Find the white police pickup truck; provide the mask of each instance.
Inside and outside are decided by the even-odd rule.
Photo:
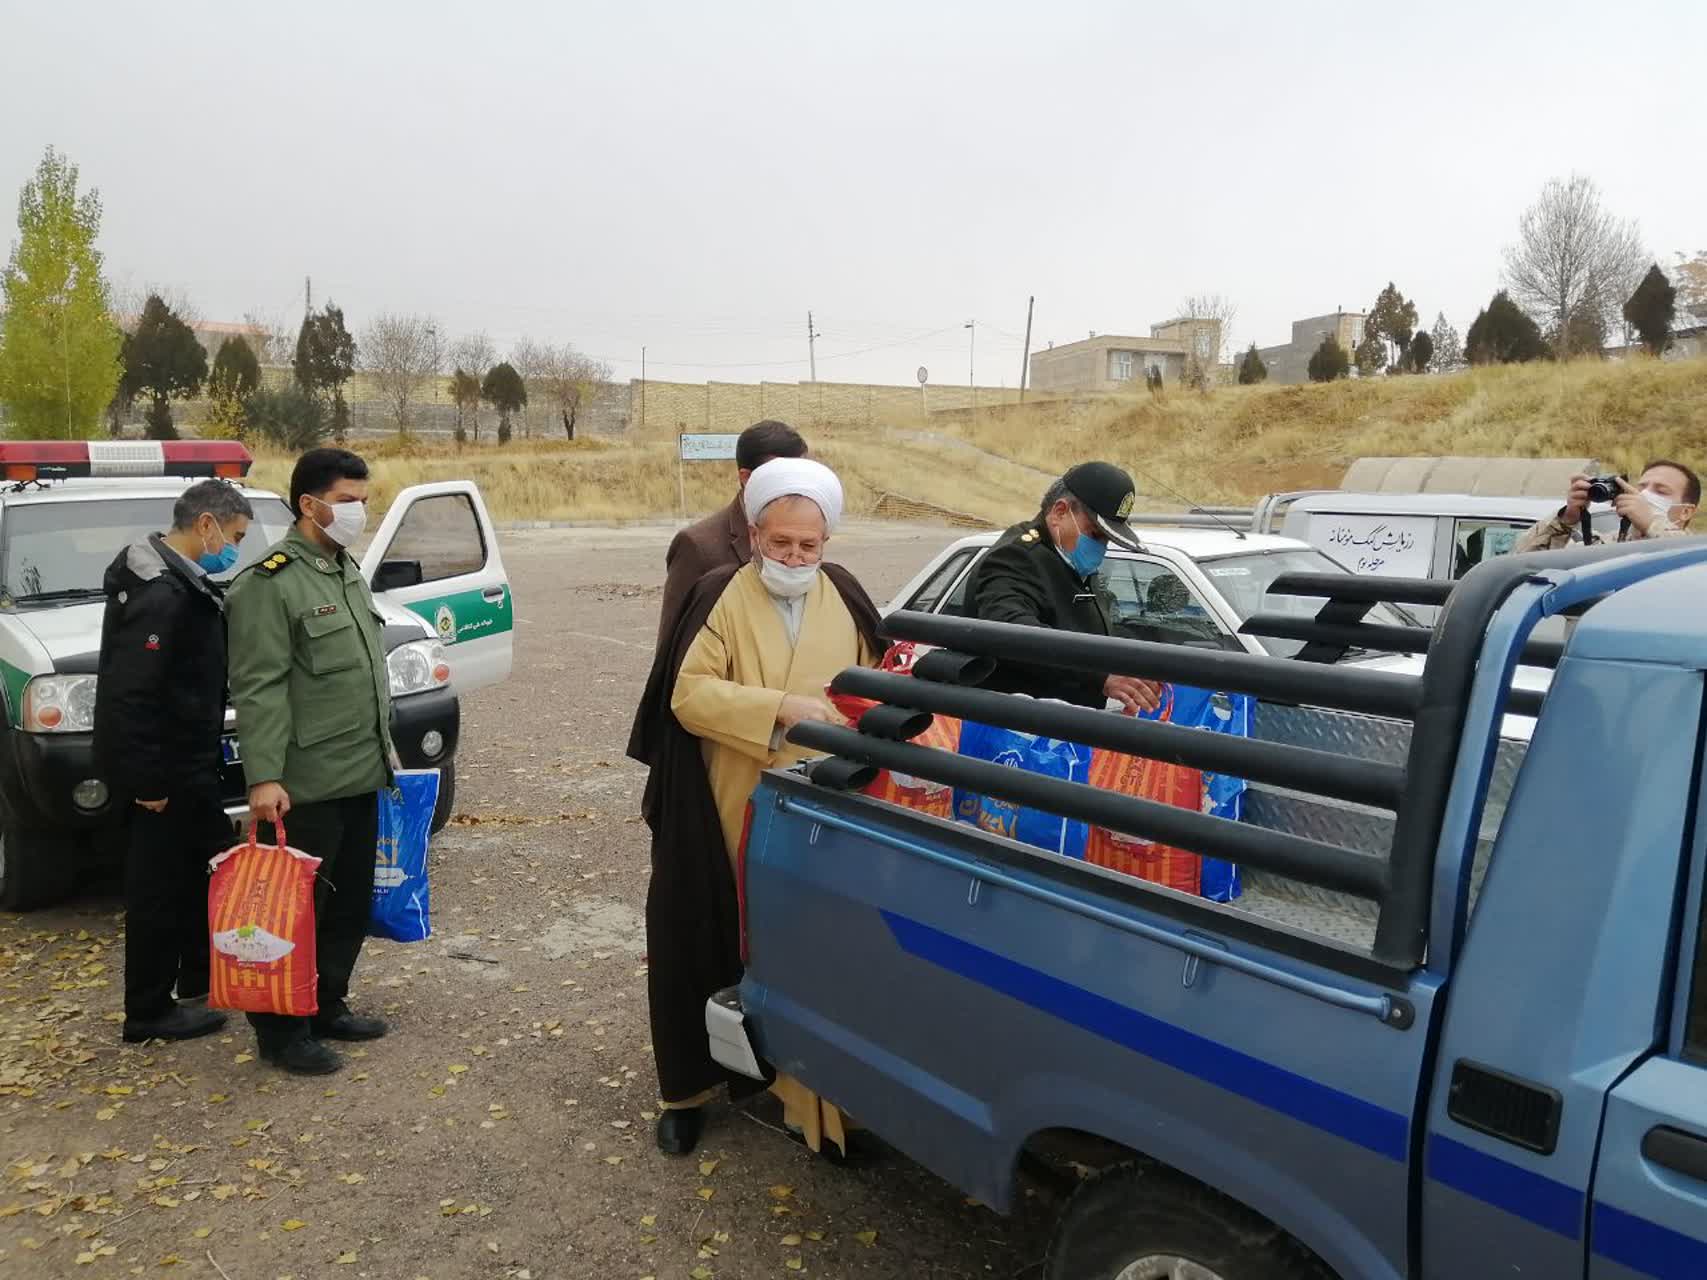
[[[0,442],[0,691],[5,717],[0,732],[0,906],[21,911],[63,897],[98,856],[116,851],[122,816],[93,759],[92,736],[106,568],[122,546],[170,527],[173,503],[194,480],[217,475],[240,484],[256,515],[234,575],[258,559],[291,525],[289,507],[277,494],[241,485],[252,464],[248,451],[238,442],[113,442]],[[448,481],[407,488],[396,496],[360,563],[383,617],[396,746],[405,767],[438,767],[444,772],[435,830],[448,820],[454,800],[460,693],[507,679],[512,662],[513,603],[494,530],[478,489],[469,481]],[[227,710],[224,782],[227,815],[238,825],[247,818],[239,727]]]

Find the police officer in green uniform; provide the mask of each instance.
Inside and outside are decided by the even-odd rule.
[[[339,449],[315,449],[299,458],[291,479],[291,503],[298,520],[289,534],[231,586],[226,602],[229,636],[229,681],[252,814],[266,832],[282,821],[290,845],[321,859],[315,895],[319,1012],[312,1018],[251,1014],[262,1058],[294,1074],[320,1074],[338,1070],[343,1060],[324,1040],[370,1040],[386,1034],[384,1021],[351,1013],[345,999],[369,921],[375,861],[378,791],[392,782],[388,674],[381,646],[381,623],[367,585],[347,549],[364,530],[369,468],[358,455]]]
[[[971,574],[967,599],[970,614],[979,619],[1097,635],[1111,634],[1109,612],[1097,574],[1110,542],[1135,551],[1141,546],[1127,522],[1136,492],[1129,474],[1108,462],[1096,461],[1077,464],[1048,488],[1036,517],[1008,528]],[[1102,709],[1112,697],[1128,712],[1154,709],[1159,703],[1158,685],[1126,675],[1097,675],[1066,668],[1002,660],[983,687]]]

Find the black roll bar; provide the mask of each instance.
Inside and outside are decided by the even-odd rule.
[[[1082,784],[1030,773],[936,749],[871,737],[847,728],[807,721],[796,724],[786,735],[791,743],[840,757],[971,790],[1012,803],[1251,866],[1379,902],[1387,893],[1387,864],[1378,856]]]
[[[985,690],[943,686],[911,677],[858,668],[841,671],[831,685],[835,691],[873,699],[887,706],[913,708],[1167,762],[1320,794],[1395,811],[1405,783],[1402,768],[1327,751],[1226,735],[1055,702],[1020,698]],[[868,711],[858,726],[863,733],[882,706]]]

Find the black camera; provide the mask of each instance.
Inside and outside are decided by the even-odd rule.
[[[1588,499],[1591,504],[1611,504],[1622,491],[1621,483],[1626,478],[1622,476],[1601,476],[1588,478]]]

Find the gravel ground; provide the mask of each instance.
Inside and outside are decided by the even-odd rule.
[[[1016,1217],[1002,1220],[899,1156],[851,1171],[811,1157],[767,1126],[773,1115],[718,1108],[696,1159],[668,1160],[651,1143],[656,1094],[647,1034],[642,913],[649,859],[637,808],[644,772],[622,756],[630,718],[651,654],[667,528],[517,530],[503,548],[519,602],[515,674],[507,684],[465,699],[457,819],[434,843],[435,937],[422,944],[368,943],[351,1003],[392,1019],[392,1036],[353,1052],[338,1076],[291,1079],[256,1062],[247,1028],[181,1046],[121,1046],[122,911],[111,891],[0,924],[0,1272],[19,1278],[174,1273],[239,1280],[448,1277],[931,1277],[1039,1277],[1052,1205],[1030,1192]],[[839,534],[834,548],[880,603],[955,534],[936,528],[865,524]]]

